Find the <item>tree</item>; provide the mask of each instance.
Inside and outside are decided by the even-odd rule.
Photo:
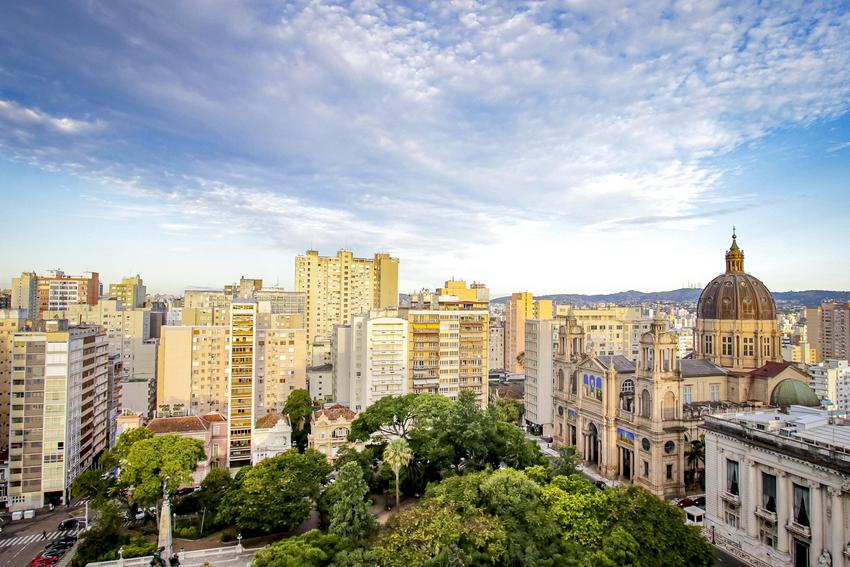
[[[325,456],[311,448],[302,453],[288,451],[249,467],[244,467],[237,475],[232,486],[221,504],[218,518],[223,522],[235,522],[242,528],[268,532],[293,530],[306,520],[314,506],[322,485],[326,480],[331,468]]]
[[[399,477],[401,469],[407,466],[413,458],[413,453],[407,441],[402,438],[398,438],[391,441],[386,447],[384,451],[384,460],[391,468],[395,476],[396,509],[400,507],[400,494]]]
[[[517,400],[506,398],[499,398],[495,403],[491,405],[495,413],[498,420],[515,425],[520,426],[525,410],[523,403]]]
[[[299,452],[303,453],[307,445],[307,441],[310,430],[310,418],[313,411],[312,401],[307,390],[301,389],[291,391],[283,408],[283,413],[289,417],[292,428],[292,437],[295,442]]]
[[[705,460],[705,450],[704,435],[700,435],[700,437],[692,442],[685,455],[687,463],[695,479],[699,468],[699,464]]]
[[[349,462],[340,469],[334,485],[337,497],[331,508],[331,521],[329,529],[330,533],[346,538],[356,543],[362,543],[375,531],[376,523],[369,511],[368,506],[371,502],[366,499],[369,489],[363,478],[362,470],[356,462]]]
[[[161,497],[164,490],[172,494],[183,484],[188,484],[193,481],[192,474],[198,462],[206,458],[202,441],[175,435],[162,435],[140,440],[132,444],[126,452],[126,457],[121,460],[120,482],[130,488],[133,502],[142,505],[155,504]]]
[[[580,459],[574,446],[562,446],[557,449],[558,457],[552,463],[553,475],[570,476],[576,474],[580,463]]]
[[[255,555],[251,564],[252,567],[322,567],[330,565],[336,554],[349,550],[351,545],[346,538],[332,534],[323,534],[317,530],[311,530],[301,535],[285,539],[267,546],[258,551]]]
[[[100,460],[101,464],[107,469],[113,469],[121,466],[122,461],[126,458],[131,447],[137,442],[153,438],[153,433],[145,427],[136,427],[123,432],[116,441],[115,447],[111,450],[104,453]]]
[[[492,449],[498,452],[501,461],[510,468],[522,469],[536,465],[545,465],[547,461],[536,442],[526,439],[524,432],[518,426],[502,421],[496,422],[499,444]]]
[[[111,498],[112,494],[116,487],[116,482],[110,473],[100,469],[88,469],[79,475],[72,481],[70,489],[72,495],[76,498],[89,497],[92,507],[99,508]]]
[[[213,468],[201,482],[198,498],[202,509],[202,521],[199,529],[202,536],[207,522],[207,516],[211,519],[215,519],[225,495],[227,494],[234,482],[227,468]]]
[[[423,429],[429,428],[433,419],[438,419],[448,414],[452,405],[452,401],[442,395],[432,394],[408,394],[400,397],[390,396],[382,398],[361,412],[352,424],[349,440],[356,441],[367,441],[375,434],[384,439],[399,437],[407,439],[415,427]]]

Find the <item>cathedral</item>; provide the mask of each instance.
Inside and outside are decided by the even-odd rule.
[[[818,405],[818,399],[809,386],[807,374],[781,359],[780,334],[773,295],[760,280],[744,271],[744,255],[733,232],[732,244],[726,255],[726,269],[703,289],[698,303],[694,354],[680,359],[676,334],[666,330],[666,323],[657,317],[650,330],[642,335],[636,362],[622,356],[597,355],[585,339],[585,330],[571,317],[564,318],[559,330],[557,351],[553,360],[554,386],[554,439],[557,444],[574,446],[586,465],[608,479],[634,483],[665,499],[685,495],[685,473],[689,465],[686,457],[693,441],[698,440],[703,416],[765,406]]]

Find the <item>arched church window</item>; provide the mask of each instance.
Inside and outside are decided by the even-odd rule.
[[[644,389],[641,394],[641,416],[646,418],[650,418],[652,414],[651,405],[651,396],[648,390]]]
[[[565,382],[565,378],[563,369],[559,369],[558,372],[558,390],[560,391],[564,391]]]
[[[570,393],[573,395],[577,395],[577,371],[575,371],[571,373],[570,378]]]

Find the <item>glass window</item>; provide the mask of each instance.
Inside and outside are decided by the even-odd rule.
[[[710,384],[710,401],[720,401],[720,384]]]
[[[705,353],[708,354],[713,354],[713,336],[707,335],[709,336],[705,336]]]
[[[687,385],[683,387],[683,395],[682,399],[684,404],[690,404],[692,401],[692,386]]]
[[[733,354],[732,349],[732,337],[725,336],[721,338],[721,345],[722,349],[721,354],[725,356],[730,356]]]
[[[762,472],[762,507],[767,510],[775,513],[777,511],[776,504],[776,476]]]
[[[739,462],[727,458],[727,492],[734,495],[739,495]]]
[[[809,514],[810,508],[809,495],[809,491],[808,487],[801,486],[795,483],[793,486],[794,498],[793,502],[794,508],[794,522],[802,526],[810,526]]]
[[[671,464],[667,464],[666,467],[666,479],[668,480],[672,480],[673,478],[673,465]]]

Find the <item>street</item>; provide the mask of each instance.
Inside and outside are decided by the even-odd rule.
[[[51,512],[46,509],[38,510],[34,519],[5,523],[0,538],[0,565],[19,567],[26,567],[34,557],[46,547],[48,543],[65,534],[79,535],[79,529],[59,533],[57,529],[60,521],[73,517],[83,517],[85,509],[84,504],[80,503],[70,509],[64,507],[60,507]],[[42,537],[45,531],[48,537]]]

